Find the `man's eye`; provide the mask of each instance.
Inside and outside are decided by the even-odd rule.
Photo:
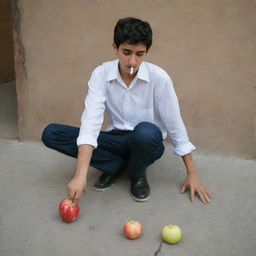
[[[130,53],[131,52],[123,51],[124,56],[125,55],[129,55]]]
[[[142,57],[140,56],[144,56],[144,53],[137,53],[137,56]]]

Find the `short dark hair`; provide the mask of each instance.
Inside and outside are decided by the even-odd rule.
[[[120,44],[127,42],[125,43],[132,44],[144,44],[148,50],[152,44],[152,30],[149,23],[136,18],[130,17],[126,17],[128,18],[119,19],[115,27],[114,32],[114,42],[118,48]]]

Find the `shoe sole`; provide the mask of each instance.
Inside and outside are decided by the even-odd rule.
[[[138,202],[142,202],[149,201],[147,200],[151,197],[149,196],[147,197],[142,199],[138,198],[137,198],[130,193],[131,197],[136,201]]]
[[[93,187],[93,189],[99,192],[103,192],[111,188],[112,185],[106,188],[99,188]]]

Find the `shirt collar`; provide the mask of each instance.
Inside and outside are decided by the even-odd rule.
[[[150,82],[149,77],[148,69],[147,68],[145,62],[142,62],[140,66],[138,71],[137,78],[143,80],[147,82]]]
[[[143,80],[147,82],[150,82],[149,77],[149,75],[145,62],[142,62],[140,66],[137,74],[137,78]],[[107,77],[107,81],[111,81],[112,80],[118,79],[118,77],[120,77],[118,66],[119,62],[117,59],[115,62],[114,60],[113,66],[109,73]]]
[[[114,80],[118,78],[118,72],[119,74],[118,65],[119,61],[117,60],[115,60],[111,69],[107,76],[107,81],[109,81]]]

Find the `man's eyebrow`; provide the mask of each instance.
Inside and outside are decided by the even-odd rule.
[[[125,48],[121,49],[127,51],[131,52],[131,50]]]
[[[130,52],[132,52],[132,50],[124,48],[122,50]],[[145,50],[140,50],[142,51],[138,51],[135,53],[143,53],[147,51]]]

